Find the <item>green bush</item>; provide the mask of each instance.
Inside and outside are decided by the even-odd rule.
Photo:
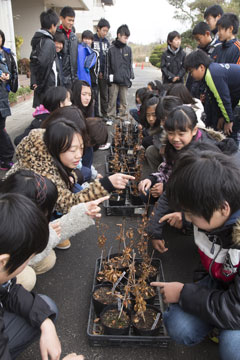
[[[32,91],[29,86],[23,87],[22,86],[20,87],[19,88],[16,93],[10,92],[9,95],[9,100],[10,104],[17,101],[17,97],[19,96],[23,96],[23,95],[31,93]]]
[[[163,53],[166,49],[167,45],[166,43],[158,45],[153,49],[153,50],[150,56],[150,58],[149,60],[152,65],[157,67],[160,68],[161,66],[161,58]]]

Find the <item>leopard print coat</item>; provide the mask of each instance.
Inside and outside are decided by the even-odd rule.
[[[100,184],[99,180],[95,180],[94,182],[90,183],[89,187],[77,193],[72,193],[71,191],[61,177],[53,158],[49,153],[43,139],[45,129],[34,129],[25,137],[17,147],[16,152],[17,161],[9,171],[6,176],[7,176],[21,169],[28,169],[51,180],[56,185],[58,192],[58,197],[55,208],[57,212],[66,213],[75,205],[82,202],[86,202],[97,199],[108,194],[104,187]],[[76,178],[74,171],[72,175]]]

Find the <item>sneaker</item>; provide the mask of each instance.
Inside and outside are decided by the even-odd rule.
[[[69,239],[66,239],[66,240],[60,243],[55,247],[58,249],[65,250],[71,247],[71,243]]]
[[[0,170],[5,171],[10,170],[14,163],[10,161],[0,161]]]
[[[102,145],[99,146],[99,150],[106,150],[110,148],[111,144],[112,143],[107,142],[106,144]]]

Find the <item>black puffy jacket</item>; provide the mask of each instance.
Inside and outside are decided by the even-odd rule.
[[[61,26],[57,28],[57,32],[63,33],[65,37],[65,42],[64,47],[62,53],[62,61],[63,81],[63,85],[69,88],[71,88],[72,85],[74,81],[78,79],[77,74],[77,68],[78,46],[78,41],[76,36],[73,30],[69,33],[69,39],[66,32]]]
[[[184,60],[186,55],[182,48],[179,48],[178,52],[173,52],[168,46],[168,48],[162,55],[161,61],[161,65],[162,77],[163,83],[172,83],[173,78],[177,76],[181,79],[175,83],[182,82],[183,82],[183,78],[185,74],[184,64]]]
[[[34,107],[35,107],[41,104],[41,97],[44,92],[50,87],[56,85],[55,76],[53,69],[53,64],[56,60],[56,67],[58,72],[58,62],[55,45],[52,34],[46,30],[42,29],[36,32],[33,37],[31,42],[32,50],[30,57],[31,81],[31,89],[35,83],[38,86],[34,92]]]
[[[18,315],[26,320],[33,327],[40,328],[41,324],[48,318],[54,319],[57,315],[51,311],[48,305],[40,296],[26,290],[20,285],[16,284],[16,279],[12,279],[6,284],[4,286],[0,285],[0,302],[1,306],[0,315],[0,360],[11,360],[12,358],[9,352],[8,343],[8,337],[4,332],[5,326],[4,328],[3,314],[5,310],[12,313]]]
[[[113,74],[113,83],[124,86],[131,87],[132,82],[129,80],[134,79],[134,75],[132,65],[132,52],[130,47],[125,44],[121,43],[119,40],[115,40],[108,50],[108,77]]]

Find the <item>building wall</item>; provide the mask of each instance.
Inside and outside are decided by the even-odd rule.
[[[13,18],[11,0],[1,0],[0,3],[0,29],[4,32],[5,36],[5,47],[6,47],[10,48],[13,52],[15,55],[16,51],[15,46],[15,41],[14,28],[12,18]]]
[[[20,55],[21,53],[21,58],[29,58],[31,50],[31,40],[36,30],[40,29],[40,21],[39,17],[41,12],[45,10],[43,0],[24,0],[24,5],[22,1],[16,0],[12,0],[12,4],[14,24],[15,35],[23,37],[23,44],[21,48]]]
[[[81,33],[85,30],[90,30],[94,32],[96,31],[96,26],[98,22],[101,17],[104,17],[104,7],[102,4],[101,0],[86,0],[85,2],[89,9],[89,11],[76,11],[76,16],[75,23],[76,33]]]

